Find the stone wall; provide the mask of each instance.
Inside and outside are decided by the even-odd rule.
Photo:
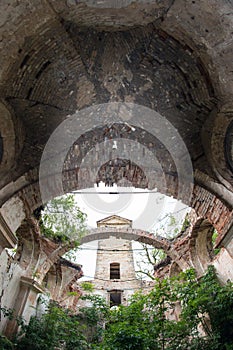
[[[191,231],[185,232],[174,241],[164,244],[172,260],[171,265],[166,265],[166,273],[175,274],[177,270],[195,266],[200,276],[209,263],[214,263],[223,282],[232,277],[232,212],[233,194],[231,128],[233,115],[233,77],[232,2],[227,0],[198,1],[180,0],[171,1],[117,0],[110,1],[72,0],[9,1],[3,0],[0,5],[0,45],[1,49],[0,66],[0,218],[1,270],[6,279],[2,279],[1,300],[10,306],[16,303],[17,312],[22,315],[28,307],[28,300],[35,302],[45,276],[64,271],[64,267],[54,265],[69,247],[60,247],[39,237],[30,219],[32,212],[43,204],[38,180],[41,157],[50,137],[61,123],[69,119],[77,111],[84,111],[77,127],[83,131],[71,146],[63,165],[63,182],[60,188],[54,176],[46,189],[55,196],[69,190],[92,187],[94,183],[102,180],[110,186],[113,182],[129,181],[136,187],[152,189],[157,186],[161,192],[179,199],[178,179],[170,149],[163,147],[168,135],[161,142],[150,134],[150,130],[144,133],[140,127],[135,127],[135,132],[126,129],[126,123],[109,128],[105,121],[106,115],[100,116],[100,128],[88,117],[86,108],[113,102],[132,103],[146,107],[161,114],[172,124],[184,141],[189,154],[194,172],[194,188],[189,203],[198,215],[191,225]],[[110,144],[112,137],[121,137],[137,144],[131,151],[141,156],[145,152],[151,152],[160,161],[166,186],[161,181],[160,173],[153,167],[147,175],[138,162],[129,157],[121,159],[112,157],[110,162],[104,158],[99,167],[80,170],[80,164],[92,150],[89,160],[93,166],[95,159],[101,161],[100,147],[106,136]],[[222,249],[215,258],[212,254],[210,239],[213,226],[218,232],[217,245]],[[12,261],[3,248],[12,248],[16,243],[16,230],[19,235],[19,250]],[[138,233],[139,239],[159,244],[154,238],[144,233]],[[60,278],[63,288],[77,288]],[[72,130],[64,128],[62,137],[67,136]],[[20,303],[14,293],[18,293]],[[141,122],[146,122],[142,115]]]
[[[81,266],[68,262],[60,257],[75,246],[72,244],[58,244],[41,236],[38,224],[35,219],[31,218],[24,221],[17,233],[18,242],[17,249],[7,251],[5,248],[0,255],[0,272],[1,280],[0,307],[14,309],[15,314],[24,318],[28,322],[31,316],[36,312],[41,294],[49,293],[50,298],[64,305],[71,307],[77,304],[80,294],[80,290],[77,281],[83,274]],[[3,317],[3,313],[1,313],[0,331],[2,331],[9,336],[13,334],[17,331],[17,323],[13,320]],[[76,292],[70,297],[68,296],[71,291]]]

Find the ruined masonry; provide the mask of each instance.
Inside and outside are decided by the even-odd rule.
[[[115,215],[113,215],[97,222],[97,226],[109,233],[110,236],[105,239],[98,240],[95,276],[93,281],[89,281],[93,284],[94,289],[94,293],[102,296],[110,306],[116,306],[120,304],[126,305],[129,298],[133,293],[142,287],[140,280],[137,280],[135,271],[132,245],[132,241],[117,237],[111,236],[111,232],[119,228],[126,230],[132,227],[132,221]]]
[[[174,275],[193,266],[200,277],[210,264],[214,265],[222,283],[233,279],[233,40],[233,4],[231,0],[51,0],[1,0],[0,5],[0,307],[13,308],[17,315],[29,320],[43,295],[48,295],[62,305],[77,309],[80,295],[80,279],[85,268],[64,259],[63,255],[73,247],[75,243],[60,244],[42,236],[38,224],[38,213],[46,202],[55,197],[74,190],[88,189],[103,181],[110,188],[114,184],[152,190],[177,199],[191,208],[190,217],[175,239],[169,240],[135,228],[123,226],[113,228],[100,226],[83,237],[82,242],[100,240],[97,266],[101,269],[101,249],[108,250],[107,242],[121,240],[131,252],[130,241],[135,240],[165,251],[167,259],[155,267],[155,275],[161,278]],[[118,282],[125,277],[125,265],[117,259],[113,261],[106,255],[108,269],[96,271],[96,276],[106,273],[109,286],[106,291],[112,305],[127,300],[125,287]],[[3,317],[0,313],[0,331],[10,337],[17,331],[17,324]],[[149,210],[154,214],[156,209],[152,203]],[[133,266],[129,253],[127,258]],[[128,275],[134,276],[132,268]]]

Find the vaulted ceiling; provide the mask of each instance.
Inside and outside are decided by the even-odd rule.
[[[21,1],[1,2],[1,17],[0,30],[1,34],[0,81],[1,107],[0,167],[2,192],[1,204],[28,184],[38,181],[38,169],[45,145],[56,128],[75,113],[93,105],[116,102],[132,103],[150,108],[163,116],[171,123],[183,140],[190,155],[195,175],[195,181],[209,190],[230,205],[232,198],[232,171],[230,162],[232,158],[232,131],[229,127],[233,113],[232,99],[233,89],[232,33],[233,9],[231,1],[208,1],[168,0],[164,1],[128,0],[97,1],[85,0],[80,1],[72,0]],[[71,148],[72,167],[79,166],[83,158],[94,146],[107,138],[120,137],[138,142],[155,154],[163,168],[171,173],[176,171],[171,154],[159,139],[137,127],[134,132],[126,129],[124,123],[116,124],[111,136],[105,134],[109,126],[105,123],[96,127],[93,118],[93,127],[79,137]],[[82,150],[76,158],[74,150],[75,144]],[[119,160],[119,167],[123,166],[123,160]],[[227,143],[225,137],[228,129]]]

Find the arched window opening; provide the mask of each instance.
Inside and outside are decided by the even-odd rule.
[[[198,276],[201,276],[206,270],[208,266],[212,261],[214,257],[213,245],[216,239],[216,232],[214,235],[214,228],[212,224],[206,219],[201,218],[196,221],[191,233],[191,237],[189,242],[190,248],[190,254],[193,265],[197,272]]]
[[[118,263],[111,263],[110,266],[110,279],[120,279],[120,264]]]

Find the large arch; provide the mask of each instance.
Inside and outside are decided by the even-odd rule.
[[[147,244],[153,246],[158,249],[163,249],[167,253],[170,248],[169,240],[165,238],[159,236],[155,236],[155,235],[149,232],[143,230],[130,228],[125,229],[125,228],[108,228],[99,227],[88,232],[88,234],[81,238],[81,244],[88,243],[92,241],[108,238],[111,236],[121,239],[132,240]]]
[[[37,185],[38,177],[38,164],[45,144],[56,127],[76,111],[91,105],[111,101],[121,101],[137,103],[159,111],[175,126],[184,140],[193,162],[195,187],[191,206],[216,226],[219,232],[227,230],[231,222],[232,193],[231,182],[231,172],[225,158],[223,144],[232,116],[231,96],[232,92],[230,75],[232,75],[230,52],[232,43],[230,30],[232,21],[230,14],[231,4],[227,1],[214,1],[210,9],[204,0],[187,7],[185,0],[177,2],[167,1],[162,4],[155,0],[148,4],[143,1],[129,2],[116,1],[110,6],[105,2],[97,6],[89,1],[73,2],[55,1],[42,2],[32,1],[29,8],[23,4],[4,7],[2,12],[9,20],[0,28],[5,39],[1,59],[1,98],[13,120],[17,120],[14,129],[18,131],[14,137],[20,146],[9,171],[5,165],[1,164],[7,172],[0,195],[1,211],[7,223],[12,220],[8,212],[9,204],[5,203],[14,196],[18,204],[15,208],[21,219],[40,203],[40,192]],[[103,122],[103,130],[89,129],[74,146],[79,146],[84,155],[86,149],[91,149],[106,126]],[[77,171],[72,166],[64,175],[67,190],[80,188]],[[169,173],[166,179],[168,194],[176,197],[177,178]],[[118,68],[114,70],[107,62],[115,59]],[[166,162],[161,149],[157,144],[163,167]],[[144,16],[140,22],[141,28],[137,27],[139,17],[143,10]],[[94,184],[87,180],[81,183],[87,187]],[[149,139],[147,134],[145,146],[149,150]],[[224,212],[227,219],[223,220],[223,214],[218,215],[217,211]],[[146,186],[134,178],[134,184]],[[29,12],[34,14],[34,20],[29,19]],[[211,213],[211,205],[216,208],[216,213]],[[197,199],[202,190],[205,195]],[[200,205],[203,199],[208,205]],[[14,24],[14,32],[9,31]],[[21,20],[15,25],[16,18]]]
[[[194,267],[199,275],[201,275],[205,272],[207,268],[211,263],[214,257],[212,238],[214,230],[214,227],[206,220],[198,219],[193,228],[190,239],[190,257]]]
[[[233,48],[232,29],[233,25],[232,2],[227,0],[197,1],[181,0],[171,1],[118,0],[95,2],[91,0],[51,0],[41,1],[33,0],[29,3],[23,1],[1,2],[0,34],[1,38],[0,77],[0,118],[1,122],[0,139],[0,230],[2,248],[13,247],[16,241],[14,234],[18,229],[21,234],[20,244],[27,240],[36,249],[42,246],[37,242],[33,244],[30,222],[31,213],[42,204],[39,182],[39,169],[41,157],[49,138],[61,123],[70,119],[76,111],[82,111],[89,107],[118,102],[136,104],[158,112],[171,123],[183,140],[191,159],[194,176],[194,189],[187,201],[200,218],[208,221],[219,233],[218,243],[232,255],[232,165],[233,69],[232,52]],[[171,152],[160,142],[132,124],[129,131],[123,122],[117,131],[103,118],[96,124],[93,116],[93,123],[88,126],[86,117],[80,119],[79,127],[84,131],[73,143],[63,167],[63,182],[65,191],[93,187],[93,175],[83,168],[81,182],[78,162],[94,149],[96,158],[98,154],[96,147],[107,138],[110,143],[115,136],[136,142],[150,154],[156,155],[164,175],[165,186],[158,182],[158,172],[152,176],[151,187],[158,187],[163,193],[178,198],[178,180]],[[125,171],[124,164],[125,160],[130,164],[125,176],[136,187],[146,188],[148,184],[146,173],[135,159],[117,156],[104,160],[96,170],[98,179],[107,180],[109,174],[116,178]],[[39,266],[45,274],[63,250],[53,246],[55,252],[43,271],[43,263]],[[24,290],[30,287],[31,292],[41,289],[25,277],[22,282]],[[173,244],[173,249],[182,250],[182,245],[190,240],[189,235],[179,244]],[[35,250],[30,256],[30,267],[39,259]],[[62,194],[54,181],[54,195]],[[219,258],[217,266],[224,265],[228,255],[223,260]],[[111,165],[111,161],[119,167],[119,174]],[[175,263],[170,271],[179,269]],[[68,135],[69,129],[64,129],[64,135]],[[145,115],[141,115],[142,122],[146,121]],[[111,132],[104,136],[107,127]],[[43,248],[48,248],[49,244],[45,242]]]

